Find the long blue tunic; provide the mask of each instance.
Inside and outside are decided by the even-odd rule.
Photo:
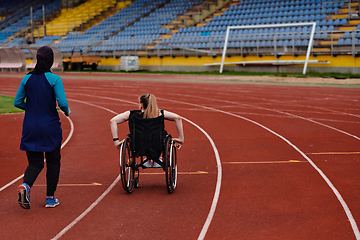
[[[61,144],[62,138],[62,132],[60,120],[56,106],[56,99],[60,108],[67,116],[69,113],[69,108],[62,81],[60,77],[50,72],[46,72],[41,74],[29,74],[24,77],[21,82],[14,101],[14,105],[19,108],[25,110],[25,114],[23,122],[22,136],[21,140],[20,149],[24,151],[45,152],[49,152],[53,151]]]

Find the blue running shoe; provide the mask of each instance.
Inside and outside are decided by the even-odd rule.
[[[24,183],[19,186],[18,185],[17,191],[19,198],[18,197],[18,202],[21,207],[25,209],[30,209],[31,202],[30,201],[30,188],[28,184]]]
[[[48,208],[53,208],[58,205],[59,205],[59,203],[58,199],[57,199],[53,196],[51,197],[46,197],[46,203],[45,207]]]

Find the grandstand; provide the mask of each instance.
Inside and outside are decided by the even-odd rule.
[[[15,0],[0,2],[0,43],[2,48],[18,48],[23,50],[28,66],[33,60],[29,50],[45,45],[58,49],[63,59],[68,60],[74,55],[101,56],[100,69],[120,69],[120,57],[125,56],[139,56],[140,69],[183,71],[218,71],[217,63],[221,62],[221,57],[225,42],[225,35],[228,26],[248,26],[250,27],[231,30],[228,39],[226,55],[227,61],[233,64],[224,66],[227,71],[256,71],[260,69],[268,71],[301,71],[302,66],[296,63],[304,59],[309,45],[311,26],[293,26],[253,28],[250,26],[292,23],[303,23],[316,22],[316,28],[310,58],[314,61],[308,66],[311,71],[337,71],[359,73],[357,60],[360,49],[360,32],[359,1],[343,0],[155,0],[124,0],[86,0],[39,0],[29,1]],[[325,65],[316,64],[316,60],[329,63]],[[278,62],[276,66],[268,63]],[[284,65],[278,64],[287,61]]]

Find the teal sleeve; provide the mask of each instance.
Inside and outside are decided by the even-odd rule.
[[[62,80],[61,79],[59,76],[54,74],[50,72],[46,72],[45,75],[50,85],[53,86],[54,90],[55,98],[57,99],[58,105],[60,108],[65,114],[67,117],[69,114],[69,107],[66,96]]]
[[[20,109],[25,110],[26,104],[25,100],[26,96],[25,86],[27,81],[31,75],[29,74],[25,76],[24,76],[21,82],[14,100],[14,106]]]

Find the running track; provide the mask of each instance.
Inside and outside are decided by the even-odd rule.
[[[354,88],[245,84],[221,84],[204,81],[205,76],[101,74],[75,74],[61,73],[72,113],[71,120],[61,115],[64,139],[70,140],[63,145],[61,176],[56,196],[60,199],[60,205],[54,209],[45,209],[45,170],[41,174],[31,192],[32,205],[30,210],[21,209],[17,203],[16,188],[21,180],[10,183],[23,174],[26,167],[26,156],[19,148],[23,114],[0,114],[0,225],[1,239],[252,239],[360,239],[358,227],[360,220],[360,104],[360,88]],[[140,186],[131,194],[126,194],[119,181],[118,152],[113,145],[108,122],[117,113],[137,108],[137,97],[146,91],[157,95],[159,107],[180,114],[184,119],[185,143],[178,156],[178,185],[176,191],[170,195],[166,191],[164,173],[160,170],[145,170],[140,173]],[[0,95],[14,96],[23,74],[0,74]],[[176,132],[172,122],[166,122],[166,129],[175,136]],[[123,124],[119,129],[119,136],[126,137],[127,125]]]

